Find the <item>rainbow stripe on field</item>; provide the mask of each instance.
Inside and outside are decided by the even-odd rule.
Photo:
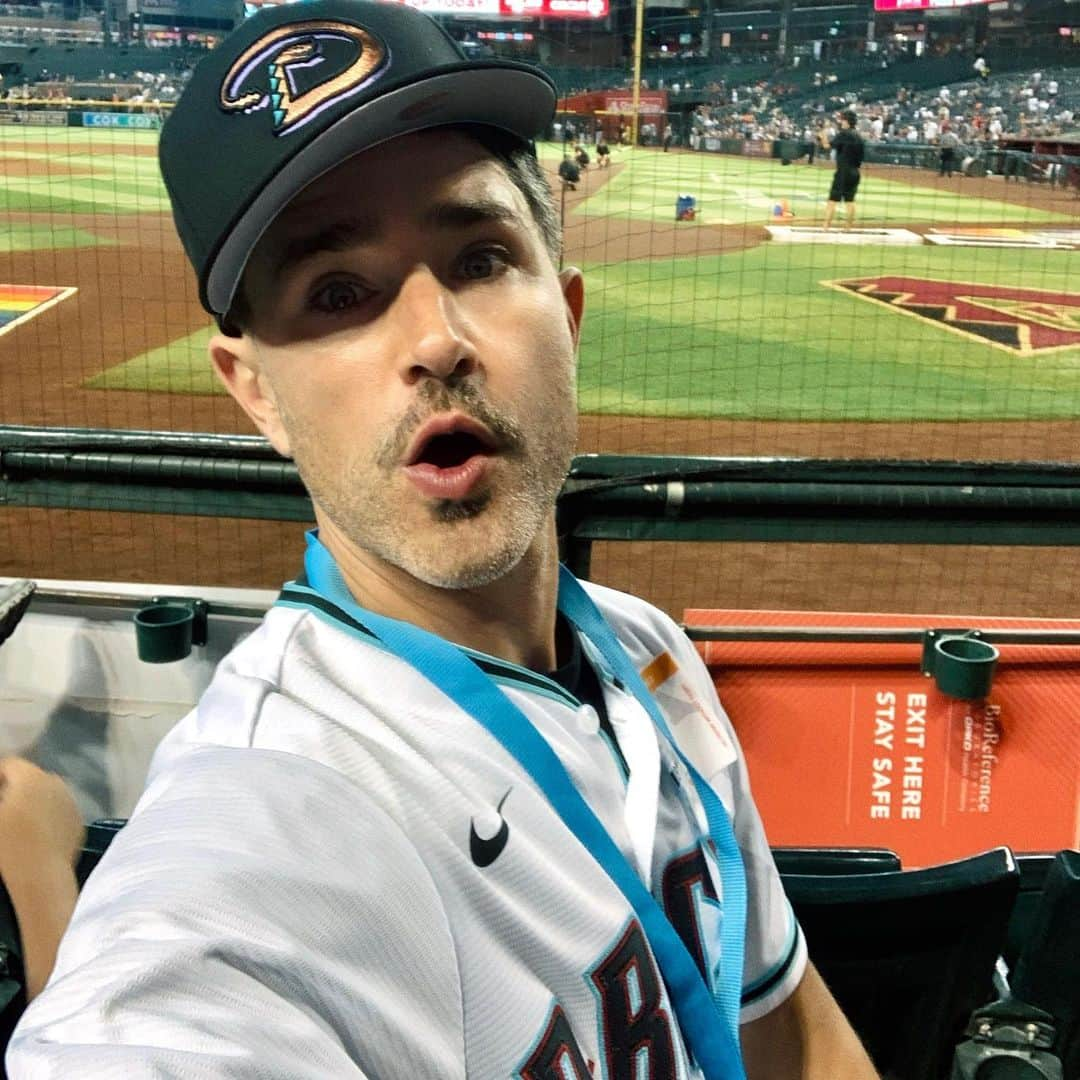
[[[33,318],[72,295],[78,290],[74,287],[66,287],[0,284],[0,334],[6,333],[16,326]]]

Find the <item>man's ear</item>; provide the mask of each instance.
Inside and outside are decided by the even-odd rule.
[[[273,389],[265,373],[261,368],[253,342],[248,335],[234,336],[218,333],[211,338],[208,348],[209,356],[217,377],[259,430],[282,456],[291,457],[289,440],[282,424]]]
[[[579,340],[581,325],[584,309],[584,285],[582,272],[574,267],[565,267],[559,274],[560,285],[562,290],[566,306],[568,322],[573,340],[576,348]]]

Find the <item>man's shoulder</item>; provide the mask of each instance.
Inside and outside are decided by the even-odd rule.
[[[664,652],[682,652],[693,646],[675,621],[660,609],[638,596],[593,583],[581,582],[588,592],[620,641],[640,666]]]
[[[151,768],[152,777],[176,759],[198,748],[282,750],[319,761],[331,755],[325,745],[328,731],[336,733],[342,726],[330,717],[330,703],[349,698],[351,729],[367,724],[371,716],[372,685],[382,682],[381,666],[391,660],[370,635],[346,625],[336,625],[331,615],[301,607],[278,604],[269,610],[260,625],[224,657],[194,709],[169,732],[156,751]]]

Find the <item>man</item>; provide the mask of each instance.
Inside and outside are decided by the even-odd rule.
[[[577,161],[571,155],[567,154],[563,158],[558,168],[558,174],[564,189],[575,191],[580,178],[580,167]]]
[[[510,61],[467,64],[448,34],[413,8],[367,0],[317,0],[262,9],[199,66],[162,135],[161,163],[179,231],[198,274],[201,299],[220,324],[209,353],[222,382],[274,446],[295,461],[316,507],[303,570],[252,635],[222,662],[200,704],[158,748],[145,795],[82,894],[49,985],[24,1016],[8,1058],[12,1077],[155,1076],[454,1078],[735,1077],[762,1079],[874,1077],[871,1064],[807,958],[753,806],[738,745],[693,648],[666,617],[636,599],[578,583],[558,566],[554,507],[576,439],[574,363],[584,299],[580,273],[558,269],[559,225],[529,141],[549,124],[556,93],[546,76]]]
[[[855,200],[861,177],[860,171],[864,156],[864,142],[856,131],[857,117],[853,111],[847,110],[840,114],[840,129],[830,143],[836,157],[836,166],[827,204],[824,225],[825,230],[830,229],[840,202],[846,203],[846,223],[848,228],[853,227],[855,218]]]
[[[940,155],[939,172],[940,176],[951,178],[957,162],[957,151],[960,145],[959,137],[951,127],[946,125],[943,129],[939,142]]]

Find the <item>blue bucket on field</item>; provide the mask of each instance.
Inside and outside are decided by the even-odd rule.
[[[676,203],[676,221],[693,220],[696,216],[696,198],[691,195],[683,194],[677,196]]]

